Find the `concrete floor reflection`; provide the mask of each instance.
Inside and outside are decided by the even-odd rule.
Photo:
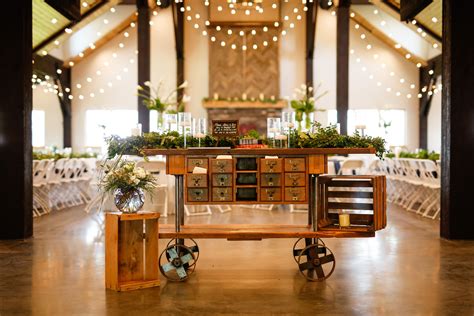
[[[390,315],[437,314],[474,315],[474,242],[440,240],[438,230],[439,222],[421,218],[392,206],[389,213],[389,226],[371,239],[325,239],[326,244],[336,255],[336,270],[327,281],[319,283],[308,282],[300,275],[291,253],[294,241],[290,239],[275,239],[256,242],[246,241],[198,240],[201,252],[195,272],[186,283],[169,283],[162,278],[162,287],[122,293],[104,290],[104,249],[99,222],[78,208],[62,211],[35,220],[35,238],[25,241],[0,241],[0,315],[121,315],[171,314],[190,315],[215,314],[323,314]],[[245,209],[236,209],[229,213],[190,218],[188,222],[199,223],[304,223],[307,215],[283,210],[268,211]],[[160,247],[164,247],[168,240],[161,240]],[[174,222],[172,217],[160,221]]]

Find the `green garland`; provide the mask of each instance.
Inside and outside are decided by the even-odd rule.
[[[320,124],[315,124],[315,133],[293,131],[290,136],[293,147],[300,148],[375,148],[377,156],[382,158],[385,151],[385,140],[380,137],[361,136],[357,133],[351,136],[343,135],[339,134],[335,126],[331,126],[323,128]],[[125,138],[121,138],[117,136],[113,136],[108,139],[108,155],[110,159],[118,155],[124,154],[137,155],[144,155],[143,149],[172,149],[183,148],[184,138],[176,132],[168,132],[161,134],[153,132],[151,133],[145,133],[144,136],[133,136]],[[227,138],[217,139],[209,135],[201,140],[201,147],[228,147],[235,148],[238,144],[238,138]],[[197,147],[199,139],[187,135],[187,143],[188,147]],[[268,143],[264,139],[262,143]]]
[[[97,158],[97,153],[73,153],[69,154],[51,153],[33,152],[32,155],[33,160],[53,159],[54,161],[64,158]]]

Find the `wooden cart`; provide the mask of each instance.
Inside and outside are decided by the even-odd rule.
[[[160,255],[160,270],[166,278],[176,281],[183,281],[193,272],[199,255],[199,248],[194,239],[207,238],[221,238],[231,240],[259,240],[267,238],[297,238],[293,251],[293,255],[301,272],[308,280],[319,281],[328,278],[333,272],[335,265],[335,259],[330,249],[322,242],[321,238],[339,237],[347,238],[360,237],[374,237],[376,231],[384,228],[386,224],[386,197],[384,176],[320,176],[327,173],[328,155],[339,154],[374,154],[375,150],[370,148],[246,149],[205,149],[194,148],[173,150],[151,149],[144,150],[146,155],[166,155],[166,173],[175,176],[176,204],[175,225],[160,225],[159,238],[172,239]],[[306,224],[296,225],[186,225],[184,215],[184,203],[191,205],[228,204],[232,205],[253,204],[308,204],[308,219]],[[342,210],[355,210],[357,214],[351,214],[351,227],[339,227],[338,212]],[[192,173],[195,167],[206,169],[206,174]],[[216,159],[223,155],[230,156],[230,159]]]

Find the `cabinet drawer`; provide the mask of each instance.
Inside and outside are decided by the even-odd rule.
[[[270,173],[265,173],[267,174],[262,174],[260,175],[261,181],[261,186],[264,187],[275,187],[281,186],[281,174],[275,173],[276,174]]]
[[[192,188],[194,189],[188,189],[187,194],[187,200],[190,202],[207,202],[208,200],[208,189],[196,189]]]
[[[211,162],[211,169],[212,173],[231,173],[233,170],[233,159],[212,159]]]
[[[195,187],[206,187],[208,186],[207,179],[207,174],[189,174],[186,176],[187,182],[187,186],[188,188]]]
[[[302,187],[296,187],[294,188],[285,188],[285,201],[290,202],[295,201],[293,202],[298,202],[305,201],[306,199],[306,188]]]
[[[282,159],[261,159],[260,162],[261,173],[278,173],[282,171]]]
[[[285,158],[285,171],[287,172],[291,172],[295,171],[298,172],[302,172],[306,170],[305,167],[305,158]]]
[[[232,174],[213,174],[212,177],[212,186],[217,187],[228,187],[232,186]]]
[[[207,169],[209,169],[208,163],[208,159],[206,158],[201,158],[198,157],[194,158],[188,158],[187,161],[187,172],[192,174],[194,167],[199,167]]]
[[[232,201],[232,188],[213,188],[212,191],[212,201],[217,202],[221,201],[226,202]]]
[[[276,202],[281,201],[281,192],[280,188],[262,188],[261,191],[261,201],[274,201]]]
[[[305,186],[306,184],[306,174],[304,173],[286,173],[285,176],[285,186],[290,186],[294,187]]]

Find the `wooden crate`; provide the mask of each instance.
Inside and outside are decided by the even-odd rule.
[[[159,278],[158,225],[159,213],[144,212],[140,212],[135,214],[113,213],[106,213],[105,230],[106,230],[105,249],[105,282],[106,288],[118,291],[124,291],[159,286]]]
[[[387,222],[386,213],[386,180],[384,175],[372,175],[370,176],[322,176],[318,177],[317,194],[318,229],[327,230],[341,229],[355,231],[364,231],[373,232],[385,228]],[[339,227],[339,214],[343,209],[350,214],[350,220],[351,226],[343,228]]]

